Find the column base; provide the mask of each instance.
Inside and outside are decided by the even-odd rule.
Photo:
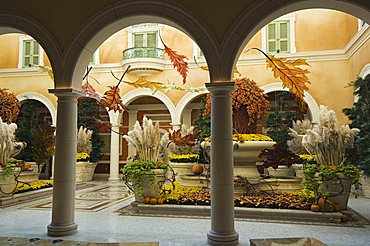
[[[48,225],[47,230],[47,234],[50,236],[66,236],[71,235],[77,233],[78,229],[77,231],[78,225],[75,223],[71,224],[65,225],[54,225],[52,224]]]
[[[119,178],[108,178],[108,182],[115,183],[119,182],[122,180]]]
[[[213,231],[209,231],[207,234],[207,240],[208,244],[213,245],[225,245],[229,246],[238,245],[239,243],[239,234],[236,232],[235,231],[231,233],[226,234],[224,233],[218,233]]]

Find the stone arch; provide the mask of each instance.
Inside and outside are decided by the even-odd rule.
[[[128,105],[129,104],[136,99],[141,97],[144,96],[151,96],[156,98],[159,100],[166,106],[170,113],[172,123],[175,115],[175,107],[171,100],[163,93],[158,91],[154,93],[150,89],[144,88],[146,89],[138,89],[130,91],[129,92],[122,96],[122,101],[124,105]],[[121,122],[122,113],[121,115],[120,113],[119,121],[117,122]]]
[[[60,76],[62,67],[61,63],[62,51],[58,43],[53,35],[43,26],[32,18],[18,12],[0,10],[0,34],[15,33],[24,33],[29,35],[33,37],[43,48],[47,55],[53,70],[54,76],[54,86],[61,78]]]
[[[26,92],[16,96],[18,100],[22,102],[23,101],[31,99],[34,100],[41,102],[49,111],[50,115],[51,113],[52,123],[54,127],[56,124],[56,110],[52,103],[51,103],[49,99],[48,99],[44,96],[40,94],[32,92]]]
[[[233,73],[233,69],[244,47],[259,30],[268,23],[281,16],[299,10],[314,8],[320,8],[338,10],[350,14],[359,18],[368,23],[370,23],[369,4],[359,0],[344,0],[340,1],[334,0],[324,0],[326,1],[310,0],[303,1],[297,0],[288,0],[283,4],[278,1],[261,0],[257,4],[245,9],[239,16],[223,38],[220,56],[223,65],[222,70],[222,78],[231,78]]]
[[[183,113],[184,110],[189,103],[197,97],[208,93],[208,91],[204,91],[200,92],[189,92],[183,96],[179,102],[176,106],[175,114],[172,120],[172,124],[175,125],[180,125],[181,123],[181,117]]]
[[[359,76],[364,79],[366,76],[370,74],[370,63],[369,63],[365,65],[361,71]]]
[[[319,115],[320,113],[319,106],[311,94],[306,91],[304,93],[304,101],[307,103],[309,112],[312,118],[312,122],[314,123],[318,123],[319,121]],[[262,86],[261,85],[261,89],[263,89],[265,94],[275,91],[289,91],[289,89],[288,88],[284,88],[281,83],[277,82],[278,83],[273,83]]]
[[[67,49],[64,62],[65,66],[63,77],[67,84],[62,86],[72,87],[78,89],[81,87],[81,78],[82,78],[90,58],[94,52],[105,40],[118,31],[131,25],[146,22],[153,22],[165,24],[172,26],[182,31],[192,38],[201,48],[205,56],[210,67],[218,67],[218,43],[212,33],[202,20],[198,17],[172,1],[163,2],[143,0],[120,2],[103,10],[91,18],[77,33],[72,42]]]

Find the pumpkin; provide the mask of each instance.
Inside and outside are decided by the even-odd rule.
[[[150,204],[153,205],[157,204],[158,201],[157,198],[151,198],[150,200]]]
[[[316,204],[312,204],[314,205],[311,205],[311,211],[314,212],[319,212],[320,210],[320,206]]]

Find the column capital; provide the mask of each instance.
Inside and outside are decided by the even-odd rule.
[[[86,96],[85,93],[79,90],[77,90],[73,88],[57,88],[53,89],[48,89],[49,93],[51,93],[57,96],[58,97],[75,97]]]
[[[234,82],[222,82],[218,83],[208,83],[207,82],[206,87],[213,95],[214,93],[218,94],[222,94],[223,92],[228,93],[233,91],[236,89],[235,84]]]

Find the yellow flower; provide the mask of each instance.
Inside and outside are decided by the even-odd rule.
[[[233,134],[233,141],[240,141],[238,140],[243,139],[245,141],[273,141],[273,139],[266,135],[260,134]],[[208,141],[212,140],[211,139],[210,137],[207,137],[203,140]]]
[[[79,161],[88,161],[89,159],[89,154],[85,152],[80,152],[76,154],[76,160]]]
[[[170,161],[177,162],[197,162],[199,159],[199,154],[171,154],[169,157]]]

